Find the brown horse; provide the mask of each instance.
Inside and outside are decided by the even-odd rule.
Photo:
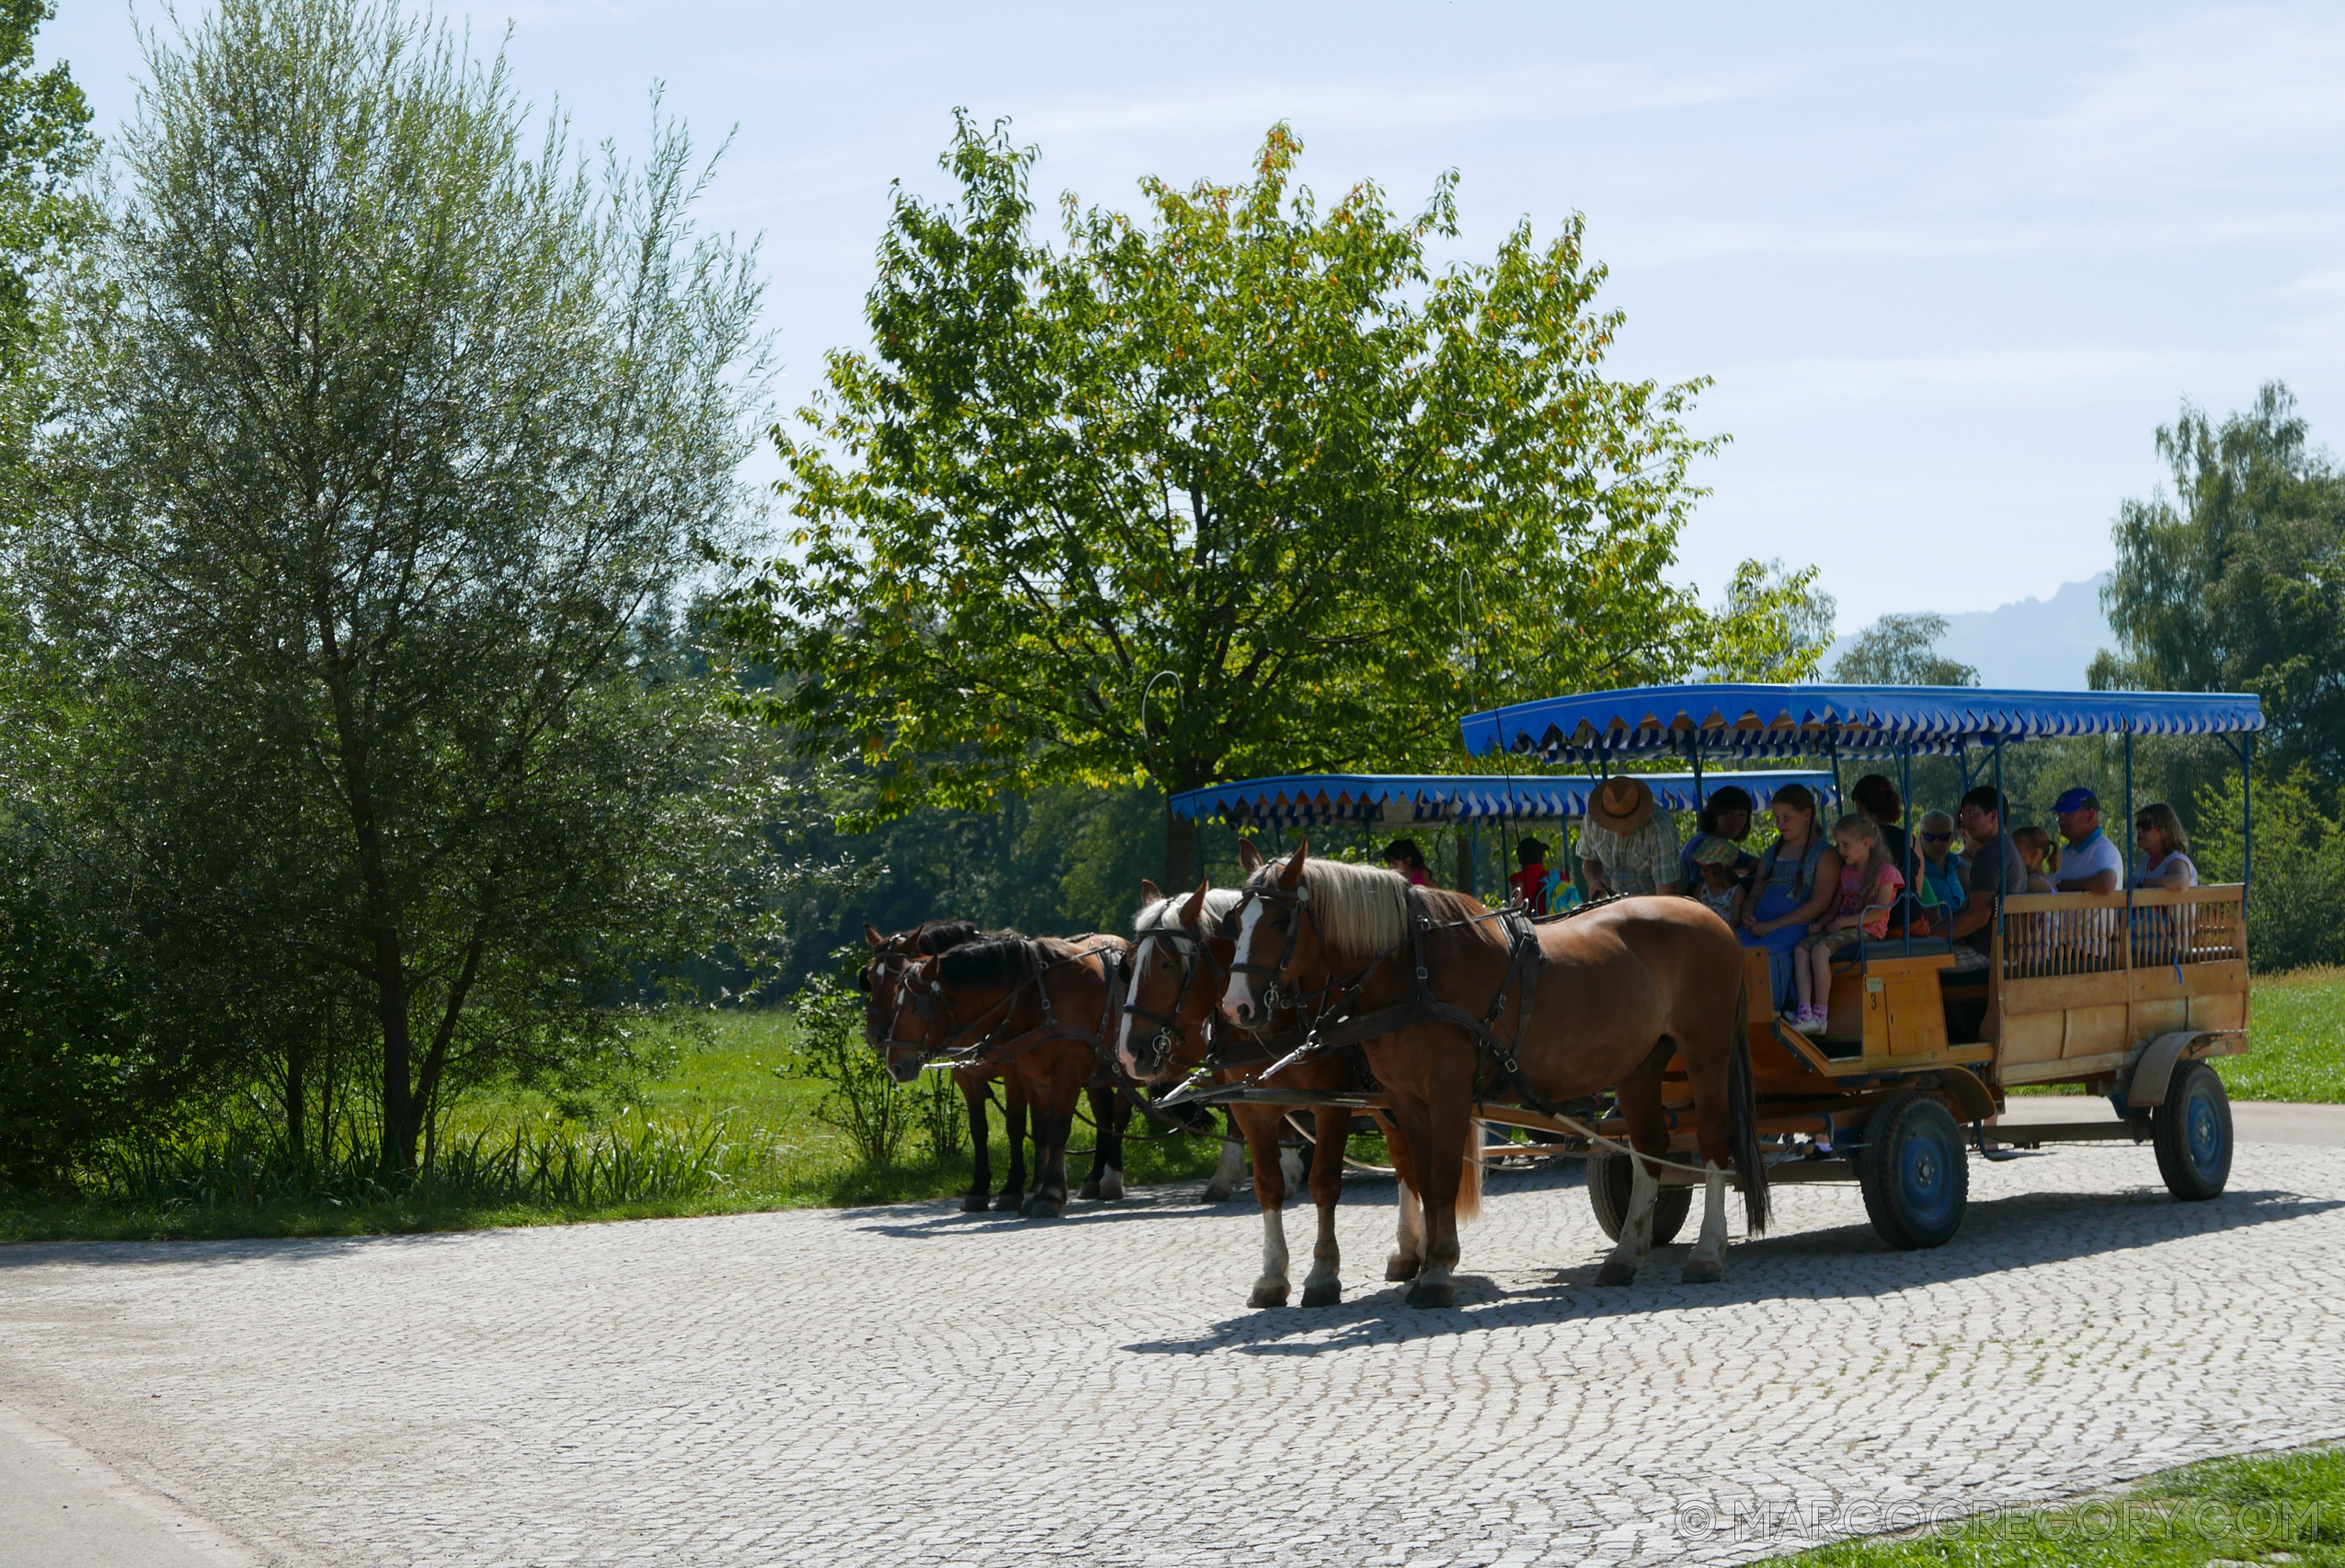
[[[1273,1064],[1287,1047],[1269,1047],[1243,1030],[1208,1045],[1207,1024],[1227,976],[1234,944],[1221,926],[1241,898],[1236,890],[1213,890],[1207,881],[1185,898],[1163,898],[1151,883],[1142,883],[1147,902],[1137,917],[1128,992],[1118,1037],[1118,1060],[1129,1076],[1161,1082],[1190,1072],[1210,1057],[1216,1083],[1238,1082]],[[1282,1215],[1289,1185],[1278,1148],[1288,1111],[1276,1105],[1238,1103],[1230,1111],[1253,1157],[1255,1188],[1264,1227],[1262,1271],[1249,1298],[1254,1308],[1284,1305],[1288,1299],[1288,1256]],[[1319,1219],[1312,1269],[1304,1283],[1303,1306],[1333,1306],[1341,1300],[1340,1259],[1334,1220],[1352,1112],[1342,1105],[1312,1106],[1315,1146],[1309,1179]],[[1385,1271],[1388,1279],[1410,1279],[1421,1267],[1423,1237],[1415,1173],[1407,1143],[1389,1118],[1378,1116],[1400,1178],[1400,1237]],[[1370,1088],[1353,1053],[1332,1053],[1286,1070],[1264,1081],[1269,1088],[1356,1093]],[[1470,1216],[1480,1189],[1480,1164],[1470,1160],[1459,1188],[1459,1208]],[[1241,859],[1260,864],[1250,844],[1241,844]]]
[[[1027,1183],[1025,1159],[1027,1108],[1022,1085],[989,1065],[977,1064],[951,1069],[952,1079],[964,1096],[973,1148],[973,1177],[962,1205],[965,1212],[1015,1209],[1024,1199]],[[864,1039],[875,1051],[881,1051],[900,974],[918,956],[932,956],[978,938],[981,929],[972,921],[932,920],[892,936],[883,934],[866,921],[863,934],[873,954],[858,975],[858,987],[864,994]],[[990,1083],[998,1080],[1004,1084],[1003,1116],[1009,1150],[1009,1170],[999,1195],[991,1195],[989,1133],[987,1112]]]
[[[1035,1163],[1034,1185],[1018,1210],[1025,1218],[1056,1218],[1068,1199],[1067,1153],[1077,1106],[1088,1087],[1098,1139],[1092,1172],[1081,1196],[1113,1201],[1123,1197],[1121,1145],[1131,1105],[1107,1077],[1104,1046],[1120,985],[1120,967],[1127,944],[1119,937],[1028,938],[1014,933],[999,933],[913,960],[898,976],[881,1052],[892,1077],[909,1083],[925,1062],[949,1052],[966,1053],[969,1064],[997,1070],[1031,1109]]]
[[[1235,956],[1220,1006],[1231,1022],[1247,1028],[1277,1002],[1318,997],[1377,1031],[1361,1044],[1425,1176],[1426,1262],[1407,1296],[1413,1306],[1448,1305],[1458,1252],[1453,1172],[1470,1145],[1473,1105],[1487,1096],[1555,1104],[1611,1090],[1640,1155],[1665,1158],[1671,1127],[1662,1099],[1663,1075],[1675,1053],[1692,1089],[1707,1201],[1703,1226],[1683,1276],[1688,1283],[1716,1280],[1723,1271],[1726,1170],[1735,1171],[1751,1230],[1764,1230],[1768,1207],[1743,1014],[1744,952],[1730,928],[1697,901],[1668,898],[1629,898],[1531,928],[1520,914],[1498,916],[1462,894],[1411,886],[1391,871],[1308,858],[1308,845],[1251,875],[1236,915]],[[1597,1276],[1599,1284],[1629,1284],[1650,1252],[1656,1170],[1640,1158],[1619,1243]],[[1509,924],[1524,933],[1519,963]]]

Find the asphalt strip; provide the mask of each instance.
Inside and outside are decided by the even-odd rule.
[[[261,1559],[160,1494],[128,1481],[86,1449],[5,1407],[0,1407],[0,1568],[257,1568]]]

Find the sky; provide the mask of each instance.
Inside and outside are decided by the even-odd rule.
[[[1306,143],[1303,178],[1328,198],[1367,177],[1413,211],[1444,169],[1458,170],[1464,230],[1449,254],[1472,259],[1526,216],[1542,236],[1584,212],[1589,252],[1611,269],[1602,302],[1627,312],[1611,373],[1671,381],[1711,377],[1690,423],[1732,441],[1696,475],[1710,490],[1683,539],[1682,577],[1713,594],[1745,555],[1816,564],[1849,632],[1888,611],[1984,611],[2104,570],[2117,507],[2159,483],[2152,435],[2187,399],[2221,415],[2283,379],[2323,445],[2345,444],[2345,6],[1973,6],[1962,7],[1519,5],[804,6],[688,0],[469,7],[439,8],[490,52],[503,40],[523,94],[542,110],[559,101],[587,138],[644,147],[654,86],[706,145],[732,137],[703,219],[761,240],[785,406],[804,400],[829,348],[856,345],[892,180],[937,197],[950,189],[935,165],[958,105],[1040,147],[1036,193],[1133,209],[1140,177],[1241,178],[1268,125],[1286,119]],[[138,23],[165,23],[160,6],[63,0],[40,52],[71,62],[107,132],[134,110]]]

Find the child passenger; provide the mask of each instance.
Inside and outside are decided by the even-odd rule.
[[[1736,842],[1719,834],[1706,835],[1692,850],[1690,858],[1698,878],[1694,890],[1697,899],[1721,915],[1731,927],[1739,927],[1748,889],[1746,882],[1736,874],[1744,853]]]
[[[2027,872],[2027,893],[2052,893],[2057,889],[2049,873],[2056,870],[2059,863],[2051,834],[2040,826],[2026,825],[2013,829],[2010,835],[2013,847],[2018,851]]]
[[[1862,939],[1885,937],[1891,908],[1905,884],[1897,868],[1888,861],[1879,827],[1869,816],[1854,813],[1840,818],[1831,831],[1840,860],[1839,898],[1832,912],[1810,926],[1811,934],[1798,944],[1792,958],[1799,1004],[1793,1026],[1809,1035],[1821,1035],[1825,1027],[1830,996],[1832,954]]]

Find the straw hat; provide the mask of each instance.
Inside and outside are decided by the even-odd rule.
[[[1639,779],[1624,776],[1607,780],[1591,795],[1586,816],[1591,824],[1619,835],[1627,836],[1645,825],[1653,816],[1654,802],[1650,789]]]

